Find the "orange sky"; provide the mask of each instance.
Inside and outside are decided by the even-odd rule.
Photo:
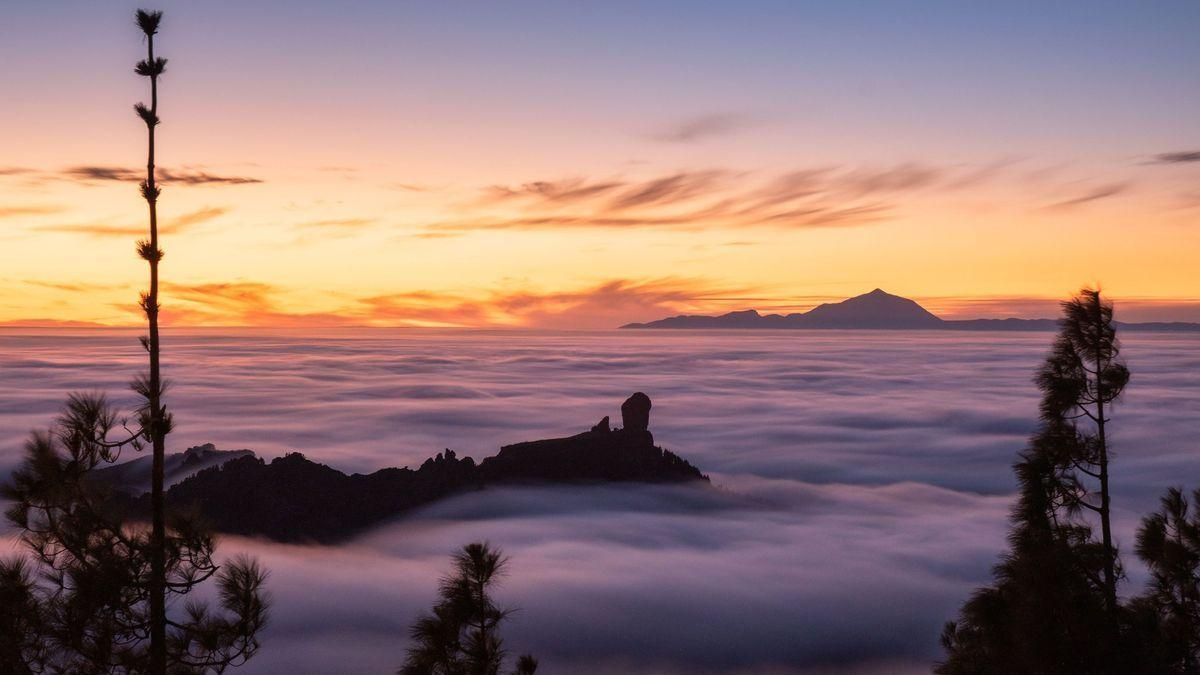
[[[706,60],[703,25],[682,24],[673,51],[654,60],[652,34],[602,34],[580,47],[540,32],[519,45],[513,25],[479,26],[427,17],[446,51],[413,60],[403,40],[369,40],[377,24],[410,31],[413,17],[357,17],[361,25],[310,15],[278,27],[265,16],[213,33],[236,10],[221,3],[206,9],[169,4],[159,49],[171,60],[162,85],[160,152],[166,319],[178,325],[473,325],[606,327],[678,313],[708,313],[748,307],[785,312],[883,287],[947,316],[1051,315],[1052,302],[1082,285],[1100,283],[1125,309],[1124,319],[1200,319],[1200,157],[1187,154],[1199,145],[1197,79],[1171,81],[1181,47],[1166,26],[1136,47],[1161,82],[1115,68],[1081,85],[1070,84],[1092,61],[1051,64],[1039,72],[985,57],[1019,45],[983,43],[953,71],[945,63],[961,45],[937,33],[932,55],[913,51],[911,69],[874,79],[856,54],[829,51],[791,88],[785,67],[813,56],[757,22],[727,29],[764,48],[729,52],[747,60],[741,76],[727,60],[707,65],[708,79],[687,79],[680,53]],[[80,4],[96,16],[65,23],[35,8],[13,16],[20,26],[0,50],[4,62],[29,65],[0,74],[11,103],[0,110],[0,323],[138,323],[135,302],[147,274],[132,245],[147,221],[135,186],[146,139],[129,106],[144,95],[145,82],[130,72],[142,46],[128,16]],[[996,110],[996,100],[961,100],[958,78],[995,81],[1012,109]],[[650,65],[639,69],[616,51],[623,40]],[[480,34],[511,46],[492,52],[470,40]],[[583,17],[559,16],[560,30],[579,29]],[[42,61],[43,45],[64,45]]]

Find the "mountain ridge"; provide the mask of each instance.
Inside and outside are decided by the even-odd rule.
[[[623,324],[619,329],[796,329],[933,330],[1040,331],[1057,329],[1057,320],[1048,318],[1030,319],[1018,318],[949,320],[940,318],[915,301],[877,289],[834,303],[824,303],[805,312],[786,314],[763,314],[755,309],[738,310],[719,315],[679,315],[648,322]],[[1153,322],[1139,323],[1115,322],[1120,328],[1159,332],[1200,332],[1200,323],[1176,322]]]

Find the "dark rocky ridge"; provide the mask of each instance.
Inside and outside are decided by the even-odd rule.
[[[295,453],[267,462],[253,456],[240,456],[221,465],[205,469],[168,489],[166,497],[170,509],[195,509],[219,532],[261,536],[280,541],[331,543],[346,539],[384,520],[451,495],[492,486],[519,484],[629,482],[674,483],[709,480],[695,466],[656,445],[648,428],[650,399],[638,392],[622,406],[624,429],[610,429],[607,416],[590,430],[570,437],[526,442],[502,447],[499,453],[478,463],[449,450],[425,461],[418,469],[388,468],[369,474],[346,474]],[[148,494],[137,497],[118,497],[125,507],[139,513],[148,512]]]

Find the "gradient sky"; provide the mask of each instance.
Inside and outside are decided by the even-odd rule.
[[[168,2],[158,48],[171,61],[161,86],[159,161],[163,193],[165,318],[178,325],[482,325],[604,327],[681,312],[716,312],[747,307],[789,312],[879,287],[914,298],[946,316],[1052,315],[1052,301],[1085,284],[1103,284],[1126,319],[1200,319],[1200,3],[1193,1],[1091,2],[622,3]],[[131,18],[137,3],[52,2],[7,5],[0,31],[0,252],[0,323],[137,323],[136,295],[147,273],[132,249],[146,216],[134,185],[146,138],[130,106],[146,95],[147,83],[131,71],[145,49]]]

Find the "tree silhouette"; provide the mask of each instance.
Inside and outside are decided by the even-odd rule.
[[[1109,481],[1110,454],[1106,437],[1107,409],[1122,393],[1129,379],[1129,371],[1119,360],[1120,347],[1112,321],[1112,304],[1102,300],[1099,290],[1083,289],[1076,297],[1064,303],[1059,335],[1036,380],[1043,395],[1040,410],[1050,443],[1047,449],[1058,473],[1057,489],[1067,509],[1093,512],[1100,520],[1104,556],[1103,583],[1106,608],[1114,621],[1118,610],[1116,587],[1120,573],[1118,557],[1111,530],[1111,501]]]
[[[159,243],[157,221],[157,202],[160,192],[155,180],[155,130],[159,123],[157,90],[158,78],[165,71],[166,59],[154,56],[154,38],[158,31],[162,16],[162,11],[150,12],[138,9],[135,20],[146,38],[147,58],[136,65],[135,73],[150,79],[151,99],[149,107],[142,103],[135,104],[135,111],[146,124],[148,137],[147,174],[141,185],[141,193],[149,207],[149,238],[137,242],[138,253],[149,264],[150,288],[141,298],[141,305],[148,320],[148,335],[142,342],[149,355],[149,372],[146,378],[135,381],[134,387],[144,398],[145,404],[141,412],[143,430],[151,442],[153,453],[151,487],[152,518],[150,571],[151,670],[155,673],[165,673],[166,659],[166,575],[165,562],[166,548],[164,488],[165,436],[170,432],[171,418],[162,402],[163,386],[160,369],[159,300],[159,264],[163,256]]]
[[[498,629],[500,624],[513,610],[498,608],[488,592],[504,573],[508,561],[500,551],[483,542],[469,544],[453,556],[454,572],[442,580],[439,587],[439,601],[429,614],[421,616],[411,629],[410,635],[415,644],[409,649],[406,664],[398,671],[398,675],[497,675],[502,667],[505,655]],[[534,675],[538,661],[529,655],[523,655],[517,661],[513,675]]]
[[[151,598],[154,586],[150,577],[156,544],[145,526],[128,520],[109,499],[111,487],[91,477],[93,469],[116,459],[116,450],[103,440],[117,420],[103,396],[73,395],[51,431],[34,433],[25,446],[25,459],[2,493],[14,502],[5,515],[19,529],[30,556],[0,563],[0,656],[20,672],[153,673]],[[177,616],[165,616],[164,669],[172,673],[220,672],[249,658],[258,649],[257,634],[266,623],[268,603],[262,588],[266,573],[250,559],[238,559],[219,566],[214,561],[214,539],[185,514],[170,514],[164,559],[165,589],[171,597],[188,595],[207,579],[216,578],[220,611],[189,599]]]
[[[934,671],[942,675],[1030,673],[1107,673],[1103,593],[1100,575],[1102,553],[1086,525],[1063,522],[1055,495],[1057,488],[1054,468],[1042,451],[1040,438],[1036,438],[1014,466],[1021,492],[1011,516],[1010,550],[995,568],[995,584],[976,591],[962,609],[958,621],[948,622],[941,638],[948,657]]]
[[[1162,498],[1160,511],[1144,518],[1137,539],[1137,553],[1151,572],[1148,593],[1132,602],[1133,610],[1143,612],[1147,623],[1147,633],[1158,638],[1157,646],[1162,660],[1171,668],[1171,672],[1186,673],[1200,673],[1200,513],[1191,507],[1200,503],[1200,490],[1194,491],[1191,503],[1179,488],[1170,488]]]
[[[1121,570],[1109,525],[1108,452],[1105,436],[1106,408],[1120,395],[1130,375],[1118,359],[1119,347],[1112,321],[1112,306],[1102,301],[1099,292],[1087,289],[1064,304],[1059,336],[1035,380],[1041,392],[1041,425],[1014,467],[1019,485],[1019,498],[1011,516],[1010,550],[994,570],[995,583],[976,592],[963,608],[958,621],[948,623],[941,638],[948,657],[935,670],[943,675],[974,673],[1092,673],[1119,672],[1134,652],[1120,648],[1119,609],[1116,600],[1116,582]],[[1096,543],[1084,512],[1100,515],[1103,541]],[[1087,487],[1089,478],[1099,482],[1099,501]],[[1090,430],[1079,423],[1084,419],[1092,421]]]
[[[265,572],[252,560],[241,558],[219,566],[213,560],[214,540],[190,515],[165,512],[163,494],[165,438],[173,422],[163,403],[159,337],[158,264],[163,254],[159,247],[156,206],[160,191],[155,182],[155,127],[159,124],[157,82],[167,61],[154,55],[154,38],[161,23],[162,12],[137,11],[135,20],[147,39],[148,56],[136,66],[135,73],[151,78],[151,104],[134,106],[149,131],[147,176],[140,189],[149,206],[149,238],[138,242],[137,250],[150,267],[150,289],[140,297],[150,331],[140,342],[149,354],[149,373],[135,378],[131,386],[143,401],[134,413],[135,428],[118,416],[102,394],[72,395],[50,431],[34,433],[25,448],[25,460],[2,491],[13,503],[5,515],[19,530],[29,556],[0,563],[0,663],[14,672],[191,674],[225,670],[246,661],[258,649],[257,635],[266,622]],[[151,527],[130,519],[113,505],[108,488],[90,474],[98,466],[116,461],[125,447],[141,450],[148,440],[153,450]],[[220,611],[190,599],[172,616],[168,599],[188,595],[204,581],[215,578]]]

